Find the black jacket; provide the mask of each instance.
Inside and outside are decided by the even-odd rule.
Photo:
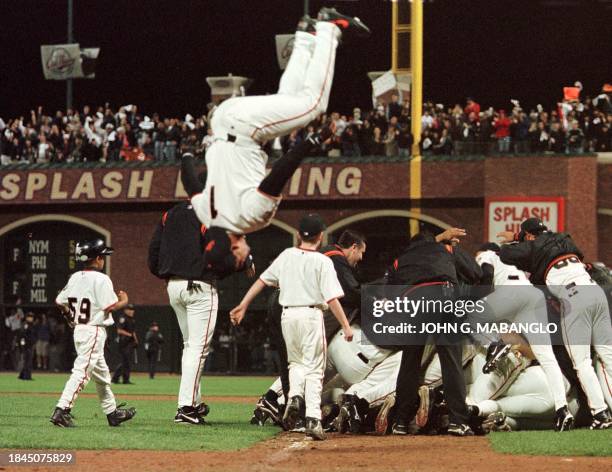
[[[200,223],[190,203],[182,202],[173,207],[163,215],[156,228],[149,246],[148,263],[149,270],[156,276],[163,279],[168,279],[174,276],[188,280],[202,280],[206,281],[226,276],[230,273],[213,273],[207,266],[207,247],[212,248],[215,244],[208,245],[213,237],[214,230],[224,231],[218,228],[208,230]]]
[[[449,247],[434,241],[421,240],[421,241],[412,242],[406,250],[394,261],[392,266],[388,272],[388,283],[399,285],[415,285],[430,282],[448,282],[454,284],[458,284],[458,279],[455,258]]]
[[[321,252],[332,260],[340,284],[344,292],[344,296],[339,300],[347,315],[354,309],[359,309],[361,305],[361,300],[360,283],[356,280],[353,269],[339,247],[335,245],[330,245],[321,249]]]
[[[525,241],[512,244],[503,245],[499,255],[502,262],[511,265],[515,265],[518,269],[531,273],[531,282],[536,285],[545,285],[545,277],[552,262],[558,258],[565,255],[576,255],[579,259],[583,260],[583,255],[579,248],[577,247],[569,234],[565,233],[544,232],[532,241]]]

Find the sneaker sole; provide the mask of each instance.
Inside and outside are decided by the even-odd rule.
[[[486,362],[485,367],[489,367],[488,368],[487,372],[484,372],[484,367],[483,369],[483,373],[489,373],[494,369],[497,362],[498,361],[509,353],[511,349],[511,345],[505,345],[503,349],[504,350],[499,351],[491,360]]]
[[[385,435],[388,429],[388,418],[390,410],[394,406],[395,402],[395,396],[389,396],[384,402],[376,418],[375,423],[375,433],[378,435]]]
[[[429,388],[426,386],[420,386],[418,393],[420,398],[420,402],[418,410],[416,416],[416,424],[421,428],[425,427],[428,421],[429,410],[430,406],[430,399]]]

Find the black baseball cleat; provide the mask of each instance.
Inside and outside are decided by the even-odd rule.
[[[313,34],[317,33],[316,32],[315,24],[316,26],[316,20],[312,18],[308,15],[304,15],[299,21],[296,30]]]
[[[370,29],[357,17],[351,17],[340,13],[334,8],[323,7],[319,12],[317,18],[320,21],[330,22],[338,26],[343,33],[345,32],[352,33],[360,37],[368,37],[371,33]]]
[[[301,416],[301,412],[303,408],[304,404],[304,399],[300,396],[293,396],[290,400],[285,410],[283,418],[283,424],[286,430],[290,431],[294,429],[297,421]]]
[[[208,405],[203,402],[201,403],[195,407],[198,413],[201,417],[204,417],[208,415],[210,411],[210,409],[209,405]]]
[[[175,415],[174,422],[181,424],[204,425],[205,424],[205,420],[199,413],[196,407],[187,406],[178,407],[177,414]]]
[[[128,408],[121,408],[126,404],[120,404],[115,411],[107,415],[108,424],[113,427],[119,426],[122,423],[131,420],[135,416],[136,412],[135,408],[132,407]]]
[[[352,434],[358,434],[361,430],[362,416],[360,413],[359,403],[362,402],[357,395],[343,394],[340,409],[339,418],[342,418],[339,432],[344,432],[347,430]]]
[[[392,429],[392,434],[395,435],[406,435],[410,434],[410,430],[409,425],[404,422],[403,420],[399,419],[393,424]]]
[[[486,360],[485,364],[482,369],[482,373],[486,374],[490,373],[495,367],[498,361],[509,353],[511,349],[511,345],[502,343],[503,342],[492,342],[489,346],[487,350]]]
[[[50,419],[50,422],[59,427],[73,427],[75,426],[72,420],[73,418],[70,412],[70,409],[64,409],[56,407]]]
[[[321,420],[310,417],[306,417],[305,433],[306,435],[316,440],[325,440],[326,436],[323,430]]]
[[[462,424],[450,423],[448,427],[448,434],[461,437],[474,436],[474,433],[470,426],[466,424]]]
[[[555,426],[555,430],[558,432],[568,431],[572,429],[574,424],[574,417],[569,411],[567,405],[556,410]]]
[[[268,399],[265,396],[260,399],[257,406],[271,418],[273,422],[278,424],[281,419],[280,413],[279,406],[277,401],[272,401]]]
[[[612,428],[612,419],[609,414],[607,410],[605,410],[593,415],[593,421],[589,429],[594,430],[608,429]]]
[[[295,422],[293,428],[289,430],[290,432],[299,433],[304,433],[306,428],[306,424],[305,419],[301,416],[299,416]]]
[[[481,424],[481,427],[484,433],[487,434],[491,432],[508,432],[513,431],[511,427],[507,422],[507,416],[501,411],[497,411],[490,414],[485,418]]]

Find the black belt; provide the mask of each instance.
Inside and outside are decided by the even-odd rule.
[[[370,363],[369,362],[365,355],[360,352],[357,355],[359,359],[363,361],[366,364]]]
[[[230,142],[236,142],[236,136],[231,134],[227,134],[227,141]]]
[[[508,278],[508,280],[518,280],[521,278],[517,275],[509,275]]]
[[[309,308],[313,309],[317,308],[317,306],[311,305],[309,306],[283,306],[283,309],[296,308]]]

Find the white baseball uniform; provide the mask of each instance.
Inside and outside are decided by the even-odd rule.
[[[479,407],[481,416],[485,417],[496,411],[503,411],[507,416],[507,422],[513,430],[542,429],[551,429],[555,411],[555,403],[551,393],[546,375],[541,366],[529,366],[529,362],[526,358],[517,356],[513,352],[500,363],[497,369],[487,374],[481,374],[470,387],[468,396],[471,402]],[[575,415],[579,409],[577,399],[568,381],[563,377],[564,393],[569,400],[568,407],[571,413]]]
[[[319,21],[316,25],[316,36],[300,31],[296,32],[293,51],[286,69],[280,81],[278,93],[274,95],[237,97],[226,100],[213,113],[211,124],[215,140],[206,153],[207,179],[203,193],[194,195],[191,200],[199,220],[208,227],[217,225],[237,234],[251,233],[268,225],[276,212],[280,199],[261,193],[258,188],[266,174],[267,155],[261,150],[261,144],[306,125],[326,110],[333,79],[336,49],[341,32],[335,24]]]
[[[546,301],[543,293],[532,285],[523,271],[514,266],[503,263],[495,251],[483,251],[475,258],[479,265],[490,264],[494,269],[494,276],[493,280],[495,291],[484,299],[492,310],[495,321],[505,320],[518,323],[540,323],[546,326],[548,319]],[[563,376],[550,344],[545,344],[531,334],[526,332],[525,336],[530,344],[533,352],[545,373],[555,401],[556,409],[564,407],[567,403],[563,381]]]
[[[601,386],[592,364],[591,353],[592,344],[603,365],[607,378],[612,380],[612,327],[607,299],[603,290],[591,279],[583,265],[576,256],[568,256],[553,265],[546,275],[546,283],[550,291],[559,299],[561,307],[561,329],[565,345],[587,398],[591,412],[595,414],[607,409]]]
[[[173,278],[168,281],[167,290],[170,303],[176,315],[184,343],[181,368],[181,380],[179,390],[178,407],[189,406],[194,407],[202,403],[201,394],[201,377],[204,364],[209,352],[210,346],[216,323],[218,307],[218,298],[217,289],[209,283],[201,281],[191,281],[199,287],[188,290],[189,281],[179,278]]]
[[[283,251],[259,278],[267,285],[280,287],[279,303],[283,308],[281,322],[283,337],[286,343],[289,366],[289,380],[290,384],[289,397],[300,396],[305,400],[307,417],[321,419],[321,394],[326,358],[326,343],[322,309],[327,303],[344,295],[331,259],[316,251],[297,248],[290,248]]]
[[[104,357],[104,347],[107,335],[105,327],[113,323],[112,317],[105,315],[117,303],[118,299],[114,291],[112,282],[106,274],[93,270],[84,270],[73,273],[67,284],[57,296],[56,303],[60,305],[68,305],[73,320],[76,325],[74,331],[74,340],[77,356],[75,360],[71,375],[65,386],[57,407],[64,409],[71,409],[79,393],[87,384],[92,376],[96,384],[97,393],[104,413],[109,414],[116,410],[116,402],[110,386],[111,382],[110,372]]]

